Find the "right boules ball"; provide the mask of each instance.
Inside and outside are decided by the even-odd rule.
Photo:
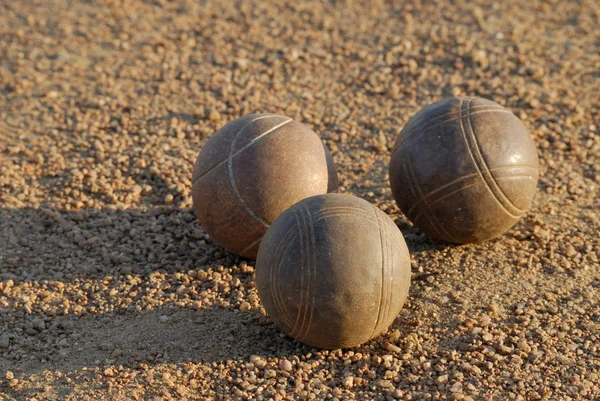
[[[391,157],[389,172],[392,193],[401,210],[421,231],[432,237],[454,243],[472,243],[497,237],[512,227],[530,206],[535,193],[538,179],[538,161],[537,150],[524,125],[514,114],[495,102],[476,97],[472,98],[450,98],[427,106],[410,119],[397,138]]]

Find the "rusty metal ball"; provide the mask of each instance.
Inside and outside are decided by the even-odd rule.
[[[495,102],[476,97],[472,98],[451,98],[429,105],[410,119],[399,135],[393,150],[389,170],[392,193],[402,211],[423,233],[435,238],[454,243],[468,243],[486,240],[499,236],[513,226],[531,205],[537,186],[539,165],[536,147],[522,122],[511,112]]]
[[[278,217],[265,234],[259,250],[256,266],[256,285],[260,299],[269,316],[285,333],[308,345],[326,349],[334,349],[358,346],[388,329],[399,313],[408,296],[411,275],[409,253],[402,234],[391,218],[379,209],[365,200],[347,194],[328,194],[311,197],[297,203]]]
[[[195,211],[205,231],[216,241],[229,250],[244,257],[255,258],[262,237],[271,223],[285,210],[300,200],[314,195],[326,193],[336,189],[338,185],[336,169],[329,151],[320,139],[310,128],[287,117],[273,114],[253,114],[235,120],[226,125],[211,136],[202,149],[194,166],[192,180],[192,195]]]

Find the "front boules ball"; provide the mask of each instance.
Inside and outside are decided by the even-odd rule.
[[[256,284],[260,299],[269,316],[284,332],[301,342],[324,349],[333,349],[357,346],[385,331],[395,320],[407,298],[411,279],[409,252],[400,230],[386,214],[365,200],[345,194],[326,194],[312,197],[299,202],[283,213],[270,227],[261,243],[256,265]]]

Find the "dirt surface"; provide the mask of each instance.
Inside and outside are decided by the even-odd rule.
[[[33,0],[0,2],[0,400],[190,399],[531,400],[600,400],[600,213],[599,209],[600,157],[600,8],[595,0],[563,1],[246,1]],[[376,204],[393,218],[405,236],[414,262],[410,300],[388,333],[356,349],[326,352],[306,347],[283,335],[264,314],[253,283],[253,262],[241,260],[216,245],[203,231],[191,209],[190,186],[192,163],[208,136],[229,121],[256,111],[287,115],[310,126],[326,141],[338,166],[342,192],[354,193]],[[541,165],[539,191],[532,208],[514,228],[497,240],[458,247],[426,238],[399,213],[389,190],[387,168],[392,141],[412,114],[433,101],[455,95],[482,96],[503,104],[523,120],[538,145]]]

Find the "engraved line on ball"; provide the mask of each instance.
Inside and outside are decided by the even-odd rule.
[[[282,237],[276,248],[272,258],[273,262],[274,262],[269,272],[270,280],[269,284],[271,288],[271,293],[273,297],[273,302],[275,307],[280,313],[283,323],[291,327],[292,319],[287,312],[282,297],[281,298],[280,286],[275,283],[280,282],[275,278],[280,276],[280,269],[283,262],[286,250],[296,237],[297,235],[291,235],[296,228],[293,224]]]
[[[452,107],[456,104],[451,104],[449,109],[447,113],[441,114],[431,119],[419,122],[419,126],[420,125],[426,124],[429,122],[435,122],[436,120],[443,119],[445,116],[458,114],[457,108]],[[474,109],[503,109],[504,107],[498,104],[492,104],[482,104],[474,106]],[[425,107],[415,114],[416,117],[421,115],[425,109]],[[465,99],[464,97],[462,98],[454,98],[457,100]]]
[[[389,289],[387,313],[386,316],[388,316],[391,308],[393,299],[395,299],[394,288],[394,273],[396,266],[394,254],[394,248],[395,244],[392,240],[393,236],[390,236],[389,245],[388,264],[389,262],[388,271],[389,276],[388,283],[388,287]],[[393,232],[393,228],[396,228],[395,224],[392,225],[395,227],[389,227],[389,230]],[[395,319],[395,316],[390,316],[393,319]],[[384,327],[385,330],[388,327]]]
[[[420,137],[419,133],[420,134],[424,134],[431,130],[436,129],[450,122],[459,120],[462,117],[454,116],[446,120],[442,121],[438,124],[434,124],[430,126],[423,127],[418,133],[416,129],[411,127],[411,132],[416,132],[406,138],[401,142],[397,143],[392,150],[392,155],[396,150],[396,149],[407,143]],[[469,116],[480,114],[497,112],[498,113],[506,113],[514,115],[511,111],[503,109],[491,109],[489,110],[483,110],[470,113]],[[427,121],[428,123],[432,121]]]
[[[316,287],[317,283],[317,256],[316,237],[314,229],[314,224],[311,215],[310,210],[306,204],[306,208],[307,216],[310,228],[309,234],[310,238],[309,259],[311,259],[312,267],[312,277],[311,281],[312,285]],[[316,303],[317,294],[318,292],[316,288],[313,288],[313,294],[311,304],[311,309],[308,321],[305,331],[299,338],[306,339],[310,330],[312,323],[314,315],[314,311]]]
[[[449,192],[445,193],[439,197],[432,200],[429,204],[430,206],[434,206],[434,205],[455,194],[465,189],[473,187],[479,185],[482,181],[475,181],[477,182],[470,183],[457,188]],[[524,178],[532,180],[535,180],[535,178],[529,175],[523,174],[515,174],[517,175],[512,175],[500,177],[500,179],[517,178]],[[418,212],[413,221],[414,224],[423,214],[422,212]]]
[[[378,209],[382,216],[388,217],[392,221],[390,221],[382,227],[385,228],[395,239],[395,240],[400,242],[404,241],[404,237],[402,235],[401,231],[394,221],[391,218],[388,214],[379,208]]]
[[[391,235],[395,240],[395,242],[399,242],[400,243],[405,241],[400,230],[396,224],[392,221],[392,225],[386,224],[386,228]],[[387,217],[386,213],[382,211],[382,213],[384,213]]]
[[[272,255],[273,264],[269,264],[268,268],[269,278],[268,284],[270,288],[273,306],[281,318],[284,325],[287,325],[288,323],[285,318],[284,313],[278,301],[278,295],[277,288],[279,287],[275,282],[275,271],[279,264],[278,262],[280,259],[280,251],[284,242],[285,242],[289,233],[291,233],[294,226],[291,226],[288,230],[281,238]]]
[[[383,320],[380,320],[377,330],[377,332],[381,332],[389,326],[386,318],[390,318],[389,313],[393,302],[394,294],[394,278],[393,280],[394,274],[395,261],[394,256],[394,246],[396,243],[401,244],[405,242],[398,227],[392,222],[391,223],[384,217],[388,216],[384,212],[377,208],[378,213],[381,217],[382,224],[380,228],[386,235],[383,237],[385,242],[386,248],[385,270],[388,277],[383,288],[384,294],[388,294],[384,298],[386,302],[382,302]]]
[[[281,287],[277,284],[276,289],[277,301],[280,306],[280,310],[282,314],[282,318],[284,322],[288,329],[292,327],[293,323],[293,319],[285,305],[285,301],[281,293]],[[292,244],[299,235],[298,233],[297,233],[287,240],[285,244],[282,248],[279,260],[276,264],[277,271],[274,273],[277,277],[281,277],[281,268],[285,259],[285,255],[287,251]],[[277,280],[278,283],[281,281]]]
[[[207,176],[213,171],[222,165],[226,164],[228,160],[228,157],[226,157],[205,171],[199,176],[195,178],[192,182],[192,186],[193,186],[202,179]],[[240,129],[235,136],[236,136],[244,129],[256,121],[268,118],[276,118],[280,116],[274,115],[266,115],[264,116],[260,116],[253,119],[249,122],[240,128]],[[259,137],[257,138],[239,150],[234,153],[234,157],[241,153],[253,144]]]
[[[363,208],[356,207],[350,206],[331,206],[318,211],[314,216],[314,217],[318,217],[323,214],[325,214],[331,211],[343,210],[359,212],[360,213],[366,213],[370,214],[368,211]]]
[[[301,258],[300,263],[300,300],[298,304],[297,313],[294,324],[290,333],[291,337],[295,337],[295,333],[299,322],[301,313],[304,309],[305,275],[305,256],[306,252],[304,236],[305,230],[303,229],[305,226],[302,218],[303,224],[300,223],[300,218],[302,216],[302,210],[299,210],[299,213],[293,212],[296,219],[299,231],[300,249]],[[300,213],[300,217],[298,216]]]
[[[402,166],[403,172],[406,177],[409,190],[412,194],[415,200],[416,199],[420,199],[413,186],[412,180],[410,175],[408,171],[407,163],[403,159]],[[441,233],[440,233],[438,228],[434,225],[431,219],[428,215],[424,210],[424,213],[430,223],[435,231],[438,233],[438,236],[441,236]],[[412,216],[411,217],[408,213],[407,216],[414,224],[415,221]]]
[[[489,176],[490,181],[496,189],[500,195],[500,199],[506,201],[505,206],[512,211],[516,211],[519,216],[525,212],[525,210],[520,208],[515,205],[512,201],[506,194],[502,188],[497,182],[494,176],[490,171],[486,158],[481,149],[481,146],[478,138],[474,131],[472,119],[469,113],[469,109],[471,106],[471,101],[468,102],[467,109],[467,119],[469,126],[470,132],[474,141],[475,148],[476,154],[481,162],[485,172],[486,172],[486,176]]]
[[[382,261],[382,287],[381,316],[376,328],[377,332],[381,331],[381,327],[386,321],[388,316],[391,298],[390,297],[389,289],[390,283],[389,279],[391,269],[390,262],[390,242],[391,236],[388,231],[386,222],[378,212],[377,207],[375,211],[379,219],[381,224],[379,228],[380,232],[384,230],[386,234],[379,237],[383,240],[381,248],[385,250],[384,255],[385,256]],[[372,335],[378,334],[376,332]]]
[[[284,258],[283,255],[285,255],[290,247],[299,236],[297,232],[288,242],[283,250],[283,254],[281,258],[281,262],[278,267],[277,272],[277,276],[281,278],[281,266],[282,268]],[[286,316],[288,316],[288,321],[291,323],[288,323],[288,328],[291,328],[292,326],[291,322],[293,322],[293,318],[290,314],[288,310],[285,306],[285,302],[284,298],[281,294],[281,290],[279,293],[280,299],[281,304],[282,304],[285,311]]]
[[[443,185],[431,191],[425,195],[425,199],[430,200],[431,196],[437,194],[454,185],[459,184],[463,181],[479,176],[479,173],[476,172],[462,176]],[[537,168],[533,166],[523,165],[511,165],[509,166],[502,166],[498,167],[490,168],[490,172],[495,172],[514,168],[529,169],[535,170],[537,175]],[[422,200],[421,198],[413,204],[407,213],[407,215],[412,215],[412,213]],[[444,194],[439,195],[444,197]]]
[[[318,257],[317,253],[316,240],[316,235],[314,229],[314,224],[311,220],[311,240],[313,256],[313,281],[316,285],[317,281]],[[310,318],[308,323],[307,330],[309,329],[312,324],[313,316],[316,303],[317,292],[315,288],[315,294],[313,297],[313,301]],[[310,211],[307,206],[307,211],[310,219]]]
[[[384,316],[390,318],[390,310],[392,306],[392,301],[394,298],[394,291],[393,293],[394,285],[394,270],[395,266],[394,251],[394,241],[393,243],[394,235],[388,235],[388,255],[387,268],[388,278],[387,282],[388,290],[386,314]],[[392,227],[389,227],[389,231],[392,231]],[[386,324],[387,320],[384,320],[383,324]],[[388,327],[383,327],[384,330]],[[386,226],[389,226],[389,222]]]
[[[414,127],[410,127],[410,131],[415,133],[403,139],[405,140],[396,143],[392,150],[392,156],[396,150],[405,144],[420,137],[420,134],[424,134],[431,130],[436,129],[450,122],[458,120],[462,118],[453,114],[452,117],[442,121],[437,124],[427,125],[430,123],[439,121],[440,117],[433,118],[429,120]],[[469,116],[478,114],[491,113],[497,112],[498,113],[506,113],[514,115],[510,110],[503,109],[497,108],[492,108],[488,110],[483,110],[471,112]],[[448,117],[447,115],[443,115],[442,117]]]
[[[333,217],[355,217],[356,215],[355,213],[349,212],[339,212],[337,213],[332,213],[323,215],[319,217],[316,221],[316,222]],[[371,217],[371,218],[365,214],[364,215],[363,213],[361,218],[363,218],[374,223],[376,221]]]
[[[374,205],[371,205],[374,213],[377,225],[377,229],[379,236],[380,240],[381,268],[381,279],[379,295],[378,310],[376,319],[374,327],[372,333],[369,338],[372,338],[375,334],[381,317],[382,309],[382,303],[384,294],[385,272],[385,256],[384,249],[383,236],[379,219],[377,212]]]
[[[304,246],[302,226],[296,210],[294,210],[293,213],[296,220],[296,224],[298,228],[300,245],[299,247],[300,253],[300,299],[298,305],[296,316],[294,323],[290,331],[290,335],[293,335],[299,321],[303,303],[304,285]]]
[[[294,121],[291,118],[277,125],[266,131],[250,141],[250,142],[234,152],[234,156],[235,156],[244,151],[258,142],[262,140],[268,135],[273,133],[278,129]]]
[[[400,253],[400,263],[397,267],[400,271],[401,283],[405,283],[408,285],[401,286],[404,290],[397,295],[403,300],[402,303],[405,303],[408,296],[410,287],[411,279],[411,259],[409,251],[405,241],[401,241],[403,242],[398,242]],[[408,269],[402,268],[403,261],[407,261]]]
[[[315,223],[322,220],[334,217],[354,217],[357,215],[353,212],[337,212],[335,213],[326,214],[320,216],[318,220],[315,221]],[[376,225],[377,223],[376,219],[374,218],[372,214],[361,214],[361,219],[368,221]],[[390,234],[393,236],[395,236],[397,241],[403,240],[401,236],[396,235],[392,229],[384,226],[380,227],[387,232],[386,233]]]
[[[479,173],[486,186],[486,187],[501,209],[508,215],[513,218],[519,218],[520,214],[514,214],[506,208],[504,204],[495,192],[492,186],[483,170],[485,167],[483,166],[484,162],[480,159],[481,155],[477,155],[474,153],[478,150],[477,143],[471,143],[476,140],[475,135],[472,129],[470,118],[467,118],[468,125],[471,131],[468,134],[465,128],[464,119],[460,118],[460,126],[465,143],[474,165]],[[466,110],[468,113],[469,102],[466,105]],[[461,111],[463,103],[461,100]]]
[[[441,233],[441,237],[449,239],[450,241],[454,241],[452,235],[447,231],[445,227],[440,221],[438,217],[427,201],[422,202],[423,208],[423,212],[436,232]],[[411,185],[416,189],[417,193],[412,192],[416,199],[422,198],[423,194],[411,164],[412,160],[409,162],[405,162],[405,167],[409,175],[409,180],[412,184]]]
[[[372,215],[365,211],[361,209],[348,208],[348,209],[325,210],[314,217],[316,217],[315,223],[325,218],[333,216],[353,216],[360,215],[370,220],[372,217]]]
[[[306,260],[306,270],[304,271],[306,275],[305,280],[306,286],[306,292],[305,301],[303,305],[304,309],[302,316],[302,322],[298,328],[294,337],[299,338],[299,336],[304,330],[310,302],[311,293],[313,289],[311,287],[312,283],[310,278],[311,274],[311,267],[310,244],[310,232],[306,220],[306,216],[305,212],[309,211],[308,210],[308,206],[306,204],[302,204],[304,210],[301,210],[300,216],[302,217],[302,221],[304,229],[305,238],[306,242],[305,241],[304,245]]]
[[[392,236],[387,234],[386,238],[386,242],[388,250],[387,253],[386,267],[386,271],[388,276],[387,282],[387,288],[386,307],[385,312],[383,316],[387,318],[384,320],[381,323],[385,324],[389,316],[389,312],[392,304],[393,290],[393,271],[394,267],[393,250]]]
[[[228,171],[230,183],[232,189],[236,197],[240,204],[244,207],[248,214],[254,218],[257,221],[266,227],[269,227],[269,223],[260,217],[255,213],[251,209],[244,200],[235,183],[233,172],[233,150],[238,139],[243,129],[249,125],[249,124],[239,130],[230,145],[228,161]],[[281,127],[294,120],[290,119],[276,125],[260,135],[255,140],[274,132]]]
[[[430,124],[434,124],[443,119],[448,118],[450,119],[446,121],[449,121],[457,117],[461,113],[456,109],[452,109],[447,112],[436,116],[432,118],[421,121],[414,125],[410,127],[411,130],[416,129],[420,130],[424,127]],[[505,108],[500,105],[494,104],[484,104],[482,105],[477,105],[472,107],[472,111],[484,111],[505,110]],[[419,113],[424,110],[423,108]]]
[[[306,300],[302,323],[298,329],[296,337],[302,341],[302,335],[305,330],[311,302],[311,294],[316,294],[316,290],[310,286],[316,284],[311,280],[312,270],[311,242],[311,238],[309,224],[307,221],[307,217],[309,217],[308,205],[302,204],[304,210],[301,215],[304,223],[306,238],[306,254],[307,258],[306,275]]]
[[[253,241],[245,248],[240,252],[240,255],[244,256],[244,253],[248,251],[257,244],[260,243],[263,237],[263,235],[262,234],[259,238]]]
[[[365,209],[351,206],[333,206],[319,211],[313,216],[317,218],[318,218],[322,216],[323,215],[333,212],[340,211],[345,211],[365,214],[370,215],[371,215],[371,213]]]

